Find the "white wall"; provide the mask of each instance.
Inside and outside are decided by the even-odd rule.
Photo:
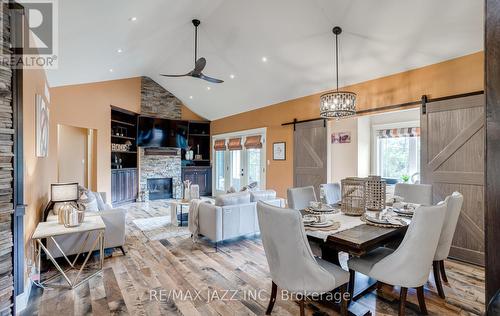
[[[346,119],[329,121],[329,133],[328,137],[330,157],[331,182],[340,182],[341,179],[348,177],[356,176],[358,172],[358,123],[357,118],[350,118]],[[351,132],[351,143],[337,144],[331,144],[331,133],[337,133],[340,132]]]

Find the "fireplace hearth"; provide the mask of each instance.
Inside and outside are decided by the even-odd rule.
[[[149,192],[149,199],[152,200],[165,199],[169,199],[173,197],[173,183],[172,178],[147,178],[147,188]]]

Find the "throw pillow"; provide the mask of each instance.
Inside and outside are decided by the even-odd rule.
[[[95,197],[98,207],[99,211],[103,211],[106,210],[106,206],[104,202],[100,193],[96,192],[92,192]]]
[[[99,210],[97,202],[94,194],[90,191],[86,189],[85,188],[82,192],[78,201],[78,203],[83,205],[85,207],[85,211],[94,212],[98,212]]]

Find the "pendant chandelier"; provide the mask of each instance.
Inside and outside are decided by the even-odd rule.
[[[334,91],[323,94],[320,98],[320,116],[323,118],[336,118],[338,119],[355,115],[356,113],[356,94],[352,92],[344,91],[339,91],[338,58],[338,35],[341,34],[342,30],[340,27],[336,26],[332,30],[335,36],[335,44],[336,52],[335,50],[336,72],[336,90]]]

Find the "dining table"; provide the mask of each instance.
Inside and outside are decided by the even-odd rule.
[[[361,256],[378,247],[384,246],[397,247],[405,235],[408,225],[393,227],[381,227],[368,224],[360,219],[360,216],[355,217],[339,212],[331,217],[335,221],[337,218],[341,224],[339,228],[330,232],[323,231],[319,233],[316,231],[306,229],[307,238],[312,245],[317,246],[321,249],[321,258],[340,266],[339,252],[344,252],[351,256]],[[352,299],[349,308],[349,315],[371,315],[370,310],[362,305],[356,303],[356,300],[374,289],[377,284],[377,281],[366,276],[356,273],[356,281]],[[346,223],[347,229],[342,229],[342,222]],[[411,218],[405,218],[407,224],[411,223]],[[301,210],[302,214],[307,214],[307,210]]]

